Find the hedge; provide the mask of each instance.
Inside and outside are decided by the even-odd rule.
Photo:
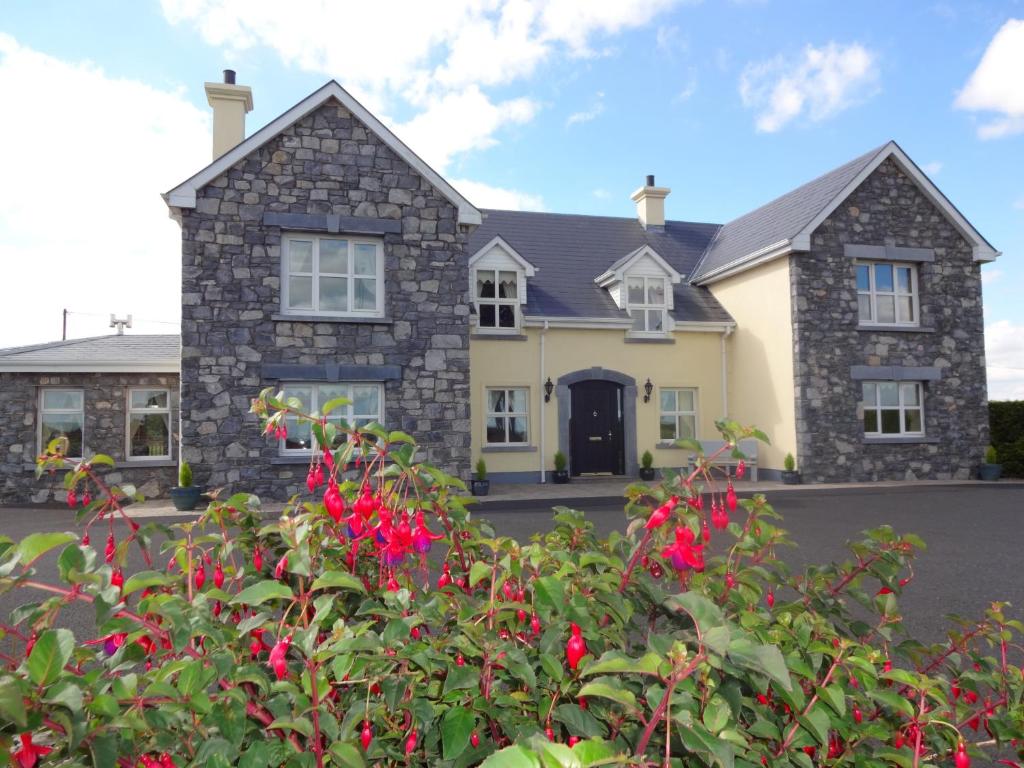
[[[989,403],[991,443],[996,448],[999,462],[1003,465],[1003,476],[1024,477],[1024,399],[1016,401],[1001,401]]]

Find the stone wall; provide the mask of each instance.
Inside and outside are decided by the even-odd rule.
[[[306,473],[303,460],[279,458],[277,445],[261,436],[258,420],[248,412],[251,398],[277,381],[267,373],[267,366],[295,365],[400,366],[400,377],[385,382],[385,426],[414,433],[424,446],[423,459],[465,476],[468,471],[470,444],[468,381],[468,269],[465,248],[467,234],[457,225],[457,209],[342,106],[332,100],[303,118],[198,192],[196,208],[183,210],[182,339],[183,451],[199,482],[281,499],[300,489]],[[274,318],[280,311],[282,227],[264,223],[266,213],[385,219],[396,231],[383,233],[386,321],[310,322]]]
[[[36,479],[34,458],[37,454],[39,388],[44,387],[82,388],[84,395],[85,455],[108,454],[117,462],[113,470],[103,470],[106,483],[132,483],[148,498],[160,498],[177,481],[178,376],[171,374],[64,373],[60,374],[21,373],[0,373],[0,503],[14,505],[60,501],[65,499],[62,475]],[[129,388],[148,386],[171,389],[172,459],[159,461],[139,460],[126,462],[127,418],[127,394]]]
[[[794,354],[797,415],[798,465],[806,481],[819,482],[894,479],[967,479],[975,473],[988,440],[988,424],[980,264],[973,261],[971,246],[897,165],[889,158],[813,232],[811,254],[791,257],[791,285],[794,313]],[[935,262],[918,264],[921,330],[859,331],[855,274],[852,260],[844,254],[844,244],[933,248]],[[911,443],[874,443],[865,439],[857,405],[861,399],[861,382],[851,379],[851,365],[929,367],[939,368],[941,377],[924,385],[925,440]]]

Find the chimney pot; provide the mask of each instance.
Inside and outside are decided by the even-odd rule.
[[[223,71],[223,83],[213,82],[205,82],[205,90],[209,104],[213,112],[213,147],[212,155],[215,160],[243,141],[245,137],[245,115],[253,109],[252,91],[249,87],[236,84],[236,74],[234,70],[227,69]]]
[[[646,186],[651,187],[655,186],[655,175],[646,175]]]

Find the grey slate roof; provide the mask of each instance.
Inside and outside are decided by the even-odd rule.
[[[180,358],[180,336],[176,334],[144,335],[111,335],[67,340],[34,345],[0,349],[0,370],[36,371],[41,372],[67,370],[114,370],[123,365],[127,370],[138,369],[178,371]]]
[[[825,174],[722,226],[700,263],[690,276],[691,281],[698,281],[710,273],[761,249],[797,235],[888,145],[883,145]]]
[[[674,318],[681,321],[731,322],[732,318],[705,288],[686,284],[685,277],[691,273],[719,227],[715,224],[668,221],[663,232],[645,231],[635,218],[607,217],[496,210],[484,210],[485,219],[470,237],[468,251],[472,255],[498,235],[537,268],[537,274],[529,279],[524,314],[566,318],[627,318],[627,314],[616,306],[608,292],[592,282],[616,262],[644,245],[649,245],[677,271],[684,276],[684,281],[674,287]]]

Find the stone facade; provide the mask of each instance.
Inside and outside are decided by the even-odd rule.
[[[36,478],[34,458],[37,454],[39,389],[43,387],[81,388],[84,395],[84,450],[87,455],[102,453],[111,456],[116,462],[115,469],[103,472],[105,481],[112,484],[133,483],[148,499],[164,496],[177,479],[178,376],[173,374],[105,373],[0,373],[0,503],[11,504],[39,503],[64,500],[63,476]],[[171,395],[171,460],[126,460],[128,390],[135,387],[167,388]]]
[[[422,458],[465,477],[470,461],[467,234],[457,223],[457,209],[341,104],[331,100],[288,128],[198,192],[195,208],[181,211],[183,245],[182,340],[183,452],[200,484],[251,491],[270,498],[283,498],[299,490],[305,477],[304,459],[278,457],[278,445],[262,436],[257,418],[248,413],[251,399],[264,387],[280,383],[282,366],[318,366],[329,371],[342,366],[386,367],[400,373],[384,382],[385,427],[414,433],[423,444]],[[281,317],[281,240],[288,227],[274,224],[276,214],[386,221],[381,230],[385,263],[385,320],[301,321]]]
[[[977,468],[988,440],[988,424],[980,265],[972,259],[972,247],[891,158],[884,161],[813,233],[810,254],[791,257],[790,268],[794,321],[794,354],[798,465],[806,482],[821,482],[896,479],[968,479]],[[934,262],[918,263],[920,330],[859,330],[855,274],[852,260],[843,252],[846,244],[934,249]],[[861,399],[861,383],[851,377],[852,366],[898,366],[938,368],[939,379],[924,383],[925,438],[912,442],[873,442],[865,438],[857,404]]]

